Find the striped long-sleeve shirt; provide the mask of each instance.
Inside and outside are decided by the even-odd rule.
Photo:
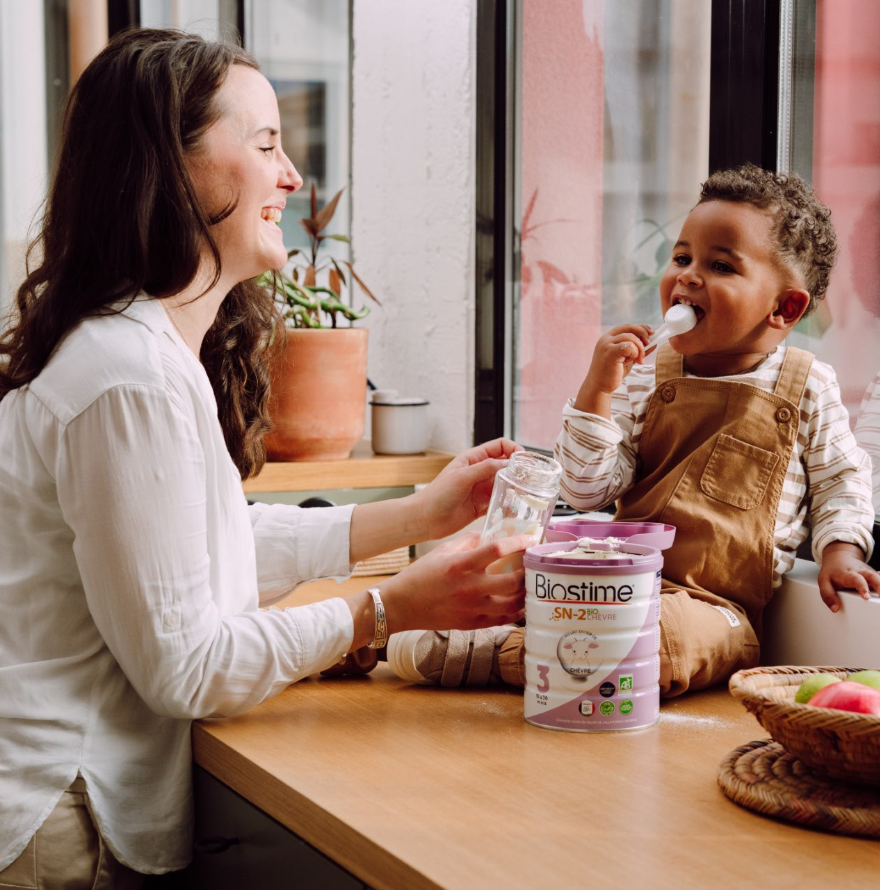
[[[880,522],[880,371],[877,372],[868,388],[861,403],[860,412],[855,428],[855,436],[859,445],[869,456],[872,462],[873,505],[877,521]]]
[[[814,558],[820,562],[823,549],[833,541],[853,542],[869,556],[873,548],[872,529],[875,515],[871,503],[871,462],[850,431],[847,412],[842,404],[835,373],[830,366],[815,359],[802,397],[798,436],[785,477],[775,528],[774,587],[780,584],[782,575],[792,567],[797,549],[812,526]],[[656,384],[654,365],[635,366],[612,397],[612,420],[579,411],[569,402],[563,410],[563,426],[556,443],[555,454],[563,468],[562,495],[571,505],[584,511],[608,506],[633,485],[640,442],[648,405]],[[775,388],[787,347],[781,346],[759,366],[747,373],[720,379],[740,382],[772,392]]]

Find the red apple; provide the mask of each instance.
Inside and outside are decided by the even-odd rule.
[[[866,685],[855,682],[843,681],[837,684],[831,684],[817,692],[809,701],[809,705],[871,715],[880,716],[880,691]]]

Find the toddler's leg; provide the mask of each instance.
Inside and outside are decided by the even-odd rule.
[[[707,688],[726,679],[736,671],[758,665],[760,655],[759,642],[742,608],[736,604],[717,597],[716,603],[699,599],[682,590],[669,590],[661,592],[661,614],[660,687],[662,697],[674,697],[686,691]]]
[[[720,598],[714,603],[698,599],[682,590],[668,590],[661,593],[660,689],[663,697],[674,697],[686,691],[707,688],[727,678],[735,671],[758,665],[760,653],[757,638],[741,607]],[[471,632],[407,632],[392,636],[388,648],[388,662],[395,673],[409,681],[454,686],[503,682],[518,687],[524,687],[524,629],[514,624]]]
[[[525,631],[523,627],[516,626],[504,642],[498,649],[496,656],[499,675],[505,683],[518,687],[524,687],[525,681],[525,650],[524,645]]]
[[[662,697],[673,697],[689,689],[696,690],[709,687],[725,679],[739,669],[750,668],[758,664],[760,655],[758,639],[740,606],[719,598],[717,606],[693,597],[683,590],[663,592],[661,599],[660,686]],[[524,628],[514,626],[504,640],[496,647],[493,674],[508,684],[524,688],[525,678],[524,654]]]

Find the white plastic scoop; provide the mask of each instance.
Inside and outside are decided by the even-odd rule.
[[[685,333],[695,327],[698,320],[694,308],[686,304],[676,304],[669,309],[665,315],[663,324],[655,331],[647,343],[646,349],[651,347],[664,340]]]

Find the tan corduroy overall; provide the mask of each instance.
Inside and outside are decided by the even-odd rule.
[[[639,451],[636,484],[619,499],[616,519],[669,523],[676,527],[675,545],[664,553],[663,588],[661,594],[661,691],[665,697],[710,686],[737,670],[758,664],[762,611],[773,594],[774,532],[783,484],[798,432],[800,405],[813,357],[804,351],[789,347],[773,394],[741,382],[684,377],[682,357],[665,344],[658,352],[655,390],[648,405]]]
[[[789,347],[773,394],[740,382],[684,377],[682,357],[665,344],[657,357],[655,389],[646,413],[634,486],[619,499],[616,519],[669,523],[677,528],[673,547],[664,552],[663,587],[661,591],[661,693],[667,697],[719,683],[735,671],[758,664],[762,611],[773,594],[774,532],[783,484],[798,432],[801,400],[814,356]],[[524,634],[517,628],[500,649],[498,657],[501,677],[509,684],[524,685]]]

